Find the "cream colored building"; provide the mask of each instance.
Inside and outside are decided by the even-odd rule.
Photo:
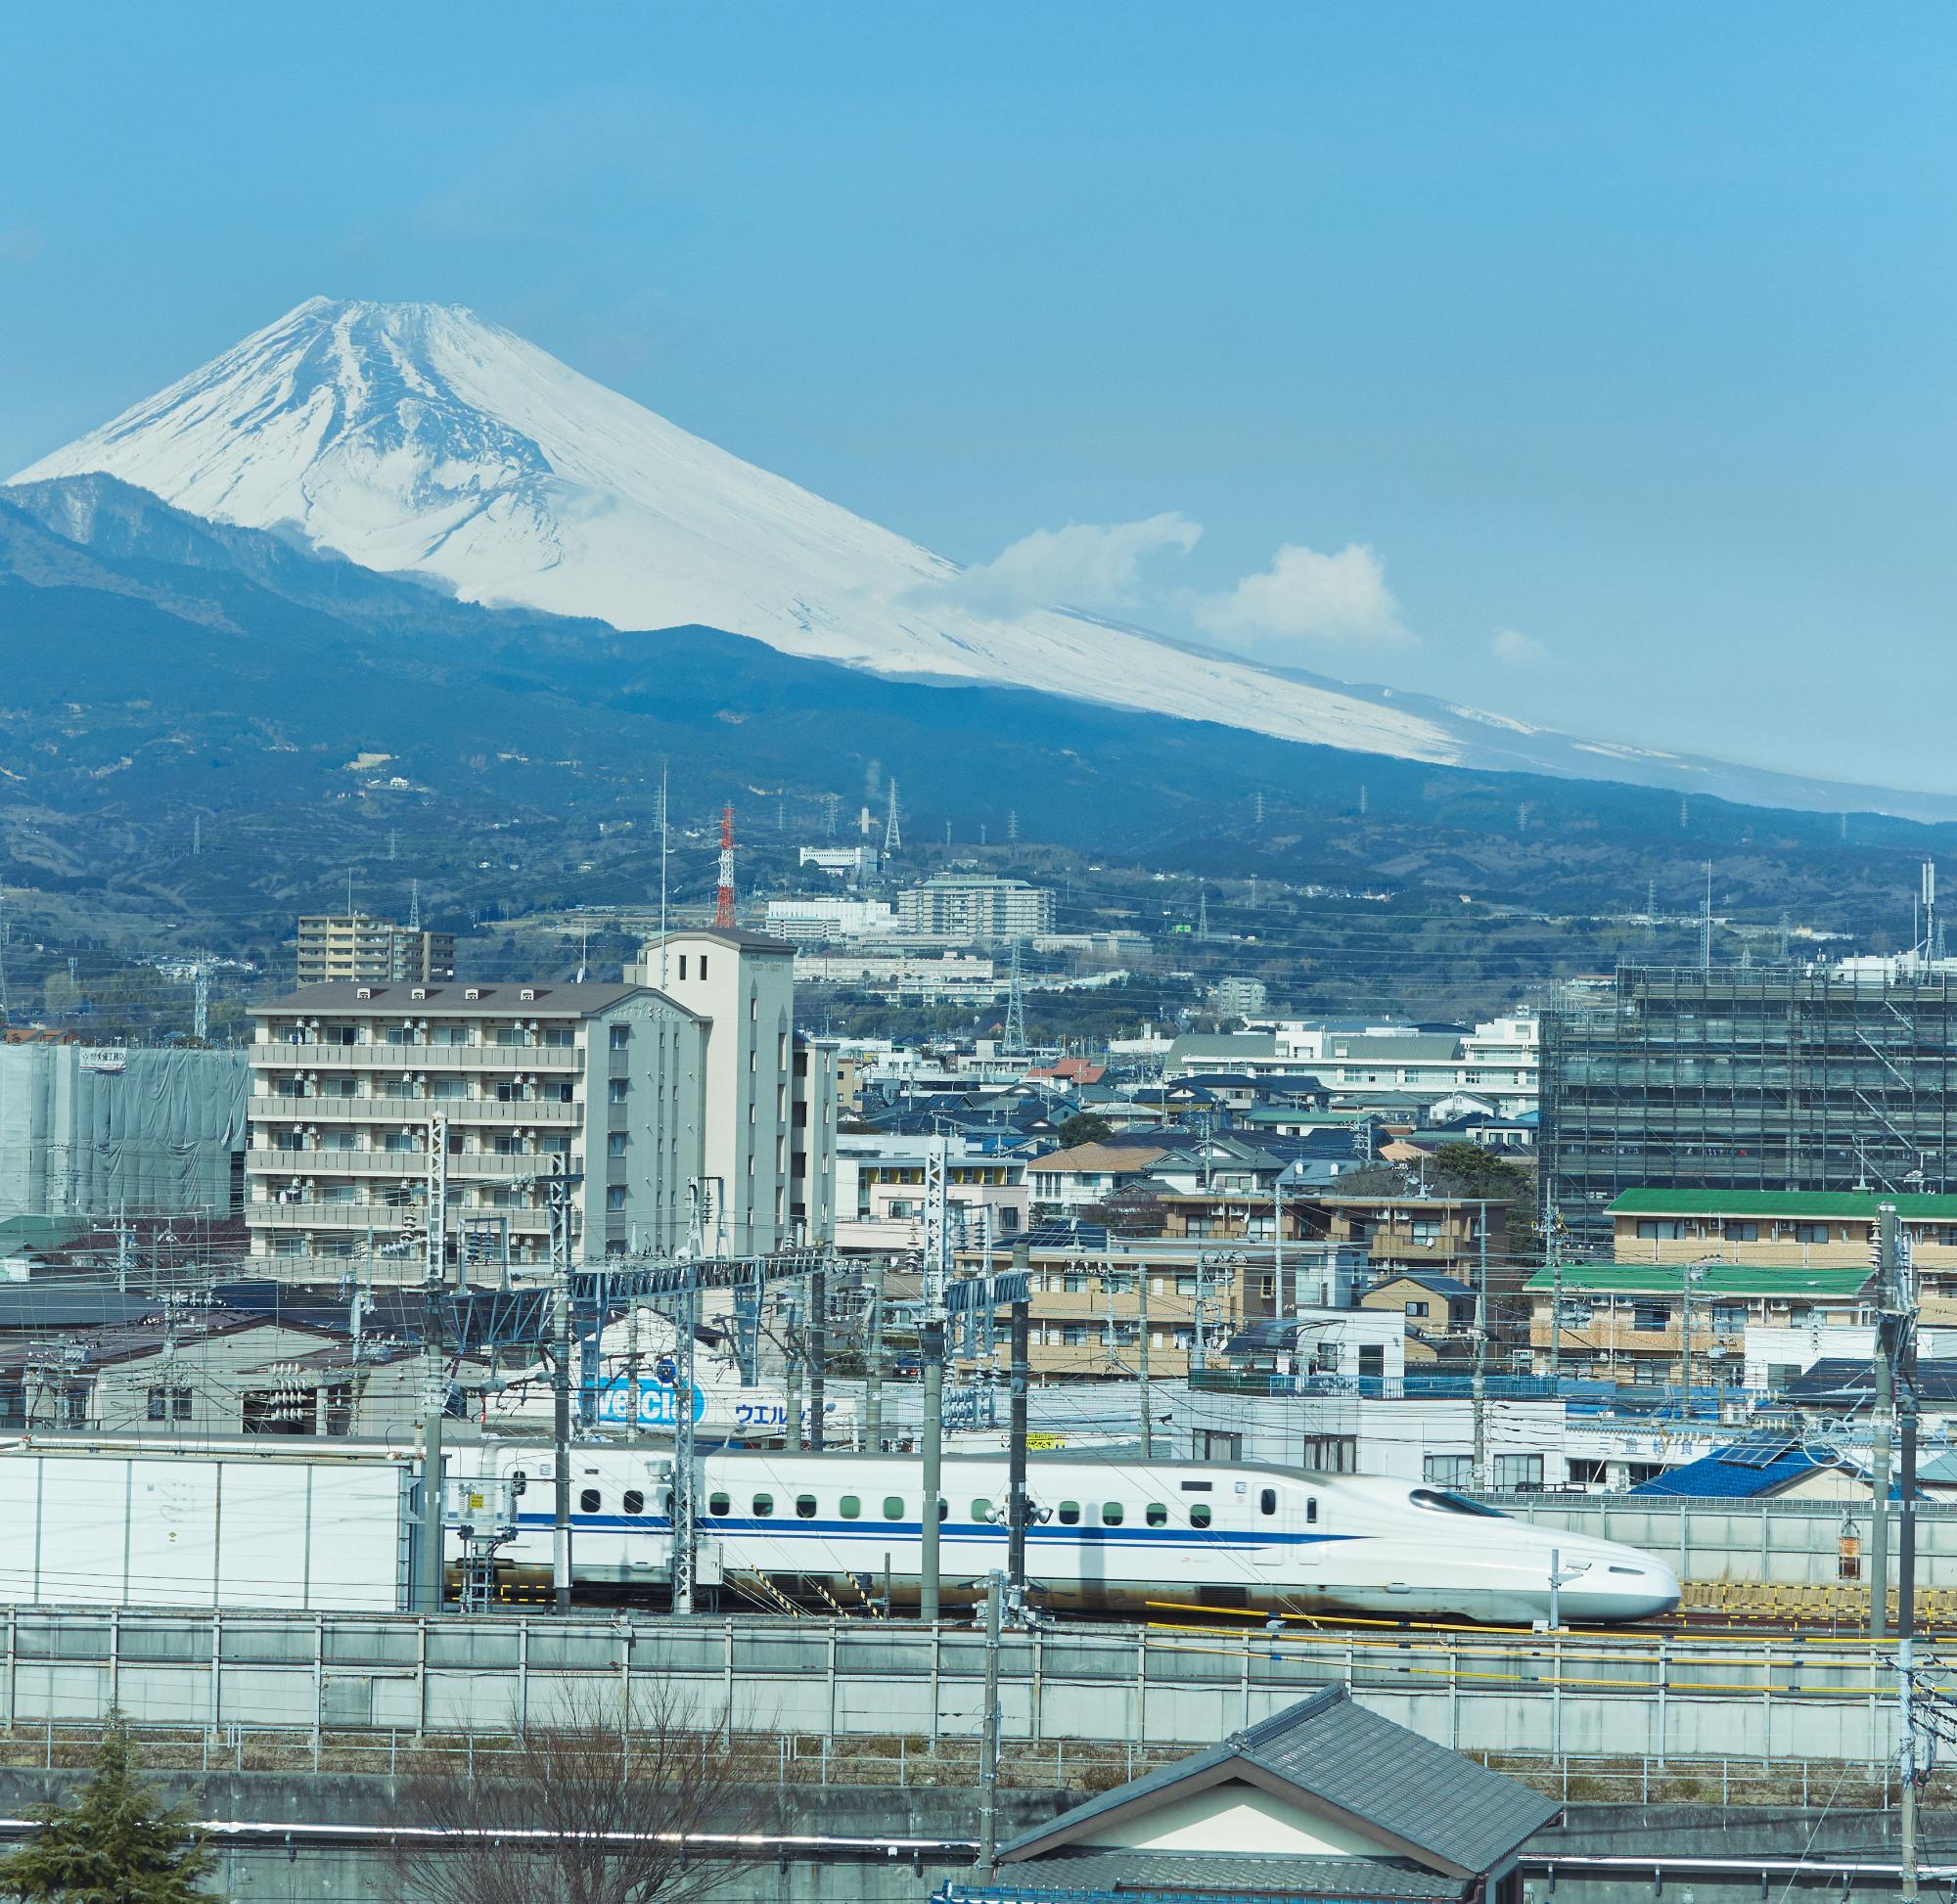
[[[296,982],[300,985],[331,982],[375,983],[446,981],[454,977],[455,948],[453,934],[409,928],[355,911],[349,914],[301,916],[297,923]]]
[[[505,1238],[515,1265],[548,1261],[547,1177],[557,1169],[582,1178],[573,1190],[573,1247],[580,1259],[685,1246],[691,1183],[703,1174],[709,1025],[696,1014],[637,984],[328,984],[302,988],[255,1009],[244,1208],[253,1257],[302,1259],[369,1254],[412,1280],[429,1226],[432,1132],[445,1131],[446,1255],[499,1261]]]
[[[792,1239],[794,1056],[794,946],[784,941],[739,929],[704,929],[673,931],[646,943],[637,964],[626,968],[627,979],[661,992],[703,1025],[702,1176],[709,1188],[705,1242],[709,1253],[743,1256],[771,1252]]]

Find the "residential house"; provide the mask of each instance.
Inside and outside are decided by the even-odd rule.
[[[1001,1844],[993,1876],[948,1882],[933,1894],[933,1904],[1042,1904],[1130,1895],[1162,1904],[1294,1904],[1302,1899],[1371,1900],[1376,1904],[1523,1904],[1519,1865],[1525,1842],[1559,1816],[1560,1803],[1364,1708],[1337,1685],[1240,1728],[1219,1744],[1093,1796]]]

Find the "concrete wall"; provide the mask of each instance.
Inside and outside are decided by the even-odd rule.
[[[1866,1504],[1805,1501],[1713,1503],[1639,1496],[1578,1496],[1550,1498],[1517,1495],[1498,1498],[1503,1510],[1537,1524],[1573,1530],[1634,1546],[1666,1560],[1686,1581],[1825,1586],[1841,1579],[1841,1543],[1845,1529],[1860,1538],[1865,1568],[1871,1520]],[[1916,1580],[1920,1589],[1957,1588],[1957,1507],[1940,1504],[1918,1508]]]

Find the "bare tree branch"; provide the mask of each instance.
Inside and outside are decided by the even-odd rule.
[[[693,1904],[711,1895],[737,1866],[763,1855],[756,1839],[769,1821],[742,1754],[725,1751],[714,1724],[690,1724],[695,1716],[668,1689],[633,1687],[632,1730],[621,1734],[608,1700],[595,1694],[566,1695],[541,1722],[512,1733],[506,1750],[478,1754],[474,1772],[447,1770],[415,1776],[402,1792],[390,1893],[402,1904]]]

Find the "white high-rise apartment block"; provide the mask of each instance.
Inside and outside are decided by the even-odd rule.
[[[701,1176],[707,1190],[705,1245],[709,1253],[745,1256],[772,1251],[790,1240],[794,1065],[794,947],[784,941],[740,929],[705,929],[673,931],[646,943],[626,978],[663,994],[704,1025]]]
[[[941,873],[896,895],[897,923],[908,933],[978,943],[1024,939],[1053,930],[1055,920],[1054,891],[1017,880],[984,875]]]

